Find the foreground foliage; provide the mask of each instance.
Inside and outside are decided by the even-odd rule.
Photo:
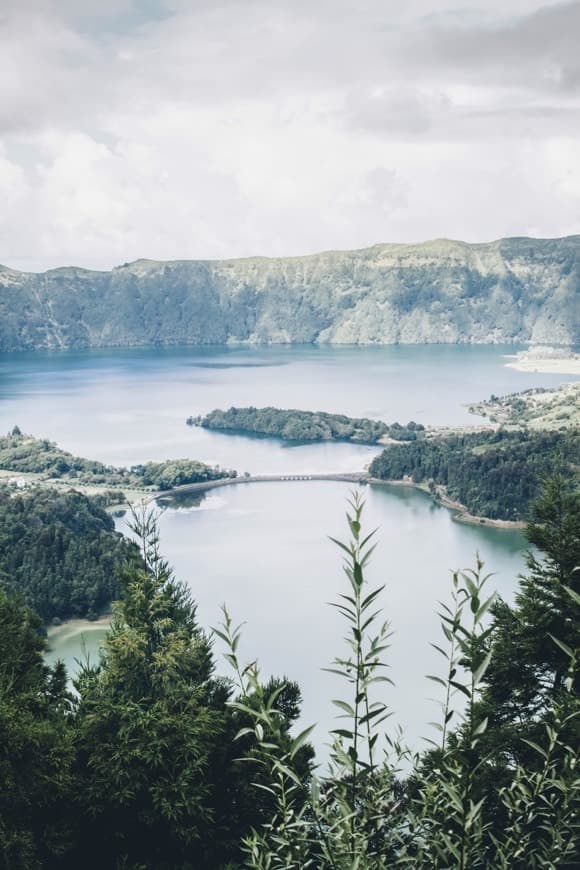
[[[66,675],[61,664],[52,669],[45,666],[43,658],[44,642],[40,634],[41,622],[35,614],[0,588],[0,867],[10,870],[30,870],[53,865],[67,850],[70,844],[70,832],[66,809],[71,787],[72,738],[66,720]]]
[[[578,494],[568,493],[562,480],[553,482],[537,509],[544,525],[531,528],[530,536],[541,535],[548,556],[544,565],[534,559],[535,578],[529,577],[513,611],[504,603],[489,622],[494,596],[486,596],[486,578],[479,560],[474,570],[454,573],[451,603],[442,605],[441,616],[444,644],[435,646],[445,661],[444,673],[429,678],[441,687],[441,720],[435,724],[441,737],[426,756],[412,758],[395,734],[389,739],[384,757],[377,761],[386,706],[376,688],[383,681],[388,632],[376,605],[383,588],[368,589],[363,572],[373,549],[372,534],[364,535],[361,525],[363,502],[355,495],[348,518],[351,537],[348,543],[336,542],[344,552],[348,586],[337,606],[347,622],[346,653],[334,661],[332,670],[343,678],[350,694],[334,701],[345,723],[335,730],[328,773],[313,780],[306,803],[301,802],[305,785],[295,769],[294,754],[306,731],[288,751],[279,741],[277,717],[267,696],[254,716],[254,733],[263,768],[269,772],[269,789],[278,806],[269,823],[246,839],[247,866],[262,870],[305,867],[374,870],[395,866],[414,868],[531,868],[576,867],[580,861],[580,778],[578,770],[580,700],[576,683],[580,638],[578,572],[553,574],[558,557],[578,551],[580,535]],[[491,718],[494,678],[489,676],[490,666],[502,643],[502,613],[509,609],[516,623],[525,621],[530,588],[541,578],[543,588],[559,598],[567,615],[560,614],[567,643],[551,637],[540,619],[535,626],[537,648],[549,647],[543,658],[560,660],[548,668],[556,678],[547,694],[540,679],[535,695],[544,694],[544,704],[528,724],[537,732],[534,742],[523,732],[519,741],[526,749],[525,760],[503,756]],[[227,616],[223,634],[229,645],[228,659],[234,666],[247,693],[258,683],[255,664],[241,669],[237,655],[239,637]],[[556,512],[570,536],[554,535],[549,521]],[[401,779],[402,764],[412,764],[412,776]],[[564,585],[575,575],[576,589]],[[517,676],[510,688],[517,696]],[[520,716],[530,713],[520,704]]]
[[[121,579],[122,593],[100,663],[82,667],[74,696],[67,694],[65,668],[44,666],[41,621],[23,604],[0,588],[0,867],[12,870],[111,868],[118,870],[224,870],[247,867],[259,870],[429,868],[571,868],[580,865],[579,698],[577,680],[580,630],[580,494],[562,477],[551,480],[536,505],[527,535],[543,554],[533,554],[513,607],[489,594],[482,564],[453,574],[450,601],[441,605],[440,669],[429,677],[440,693],[441,711],[430,750],[413,756],[387,718],[389,626],[381,611],[382,587],[369,588],[365,572],[374,548],[374,534],[363,531],[363,501],[355,493],[348,511],[349,541],[335,541],[343,554],[347,586],[335,603],[346,624],[345,647],[330,664],[345,688],[333,703],[340,717],[333,732],[328,771],[313,775],[309,728],[291,734],[301,706],[298,686],[283,680],[262,681],[255,661],[245,666],[240,659],[241,632],[227,613],[216,635],[226,644],[233,680],[216,677],[210,639],[197,623],[195,604],[160,555],[155,519],[147,514],[133,518],[139,549],[130,546]]]
[[[195,606],[186,588],[176,581],[159,552],[156,523],[151,514],[134,518],[133,530],[141,544],[140,560],[134,559],[123,574],[123,599],[114,609],[114,621],[99,665],[84,667],[76,684],[79,695],[75,708],[74,727],[77,750],[75,765],[78,846],[69,857],[71,868],[81,865],[88,848],[97,867],[185,868],[214,870],[240,855],[240,839],[252,825],[261,824],[271,809],[270,802],[256,800],[233,738],[246,719],[227,705],[232,690],[229,682],[215,677],[210,642],[197,623]],[[277,691],[283,738],[299,711],[299,689],[281,684]]]

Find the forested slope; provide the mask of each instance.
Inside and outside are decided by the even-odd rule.
[[[0,492],[0,583],[10,592],[19,593],[46,623],[54,618],[94,617],[120,595],[119,575],[122,564],[132,550],[132,544],[115,531],[113,519],[93,500],[77,492],[63,493],[48,489],[38,488],[16,495]]]
[[[428,483],[443,486],[450,497],[465,505],[471,514],[492,519],[521,520],[528,517],[531,504],[540,494],[544,478],[561,470],[571,479],[580,479],[580,430],[530,432],[501,430],[494,432],[482,432],[427,439],[386,449],[370,465],[370,476],[384,480],[400,480],[407,477],[418,483]]]

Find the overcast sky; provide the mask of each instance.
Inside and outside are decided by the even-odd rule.
[[[302,254],[330,248],[360,248],[381,241],[418,241],[442,236],[481,242],[507,235],[553,236],[580,233],[580,0],[291,0],[0,0],[0,263],[34,271],[67,263],[103,269],[141,256],[157,259]]]

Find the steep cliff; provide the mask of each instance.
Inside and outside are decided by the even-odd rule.
[[[580,236],[548,240],[513,238],[480,245],[439,239],[422,244],[383,244],[359,251],[329,252],[298,258],[255,258],[220,261],[137,261],[103,273],[76,268],[55,269],[41,274],[23,273],[0,266],[0,350],[131,345],[219,344],[229,342],[325,342],[354,344],[389,343],[490,343],[534,341],[540,343],[563,344],[580,342]]]

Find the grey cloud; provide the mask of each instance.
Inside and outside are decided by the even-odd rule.
[[[391,138],[420,137],[429,134],[439,115],[449,112],[449,101],[441,92],[425,91],[405,85],[372,90],[362,89],[348,91],[341,115],[348,127],[358,128]]]
[[[346,126],[397,136],[428,136],[451,111],[444,89],[453,82],[495,82],[501,86],[514,79],[531,94],[538,86],[574,90],[580,78],[575,41],[580,3],[559,4],[500,25],[485,24],[502,5],[490,0],[482,8],[468,0],[460,10],[442,9],[432,15],[433,2],[411,0],[400,6],[378,0],[291,0],[149,0],[121,0],[116,12],[126,21],[132,20],[135,27],[103,42],[75,27],[81,9],[86,20],[111,17],[116,0],[87,0],[82,3],[23,0],[26,16],[14,0],[4,0],[14,12],[11,23],[0,31],[0,62],[13,68],[0,78],[0,132],[61,124],[97,130],[102,112],[129,116],[134,112],[154,112],[170,103],[208,107],[233,105],[242,100],[268,103],[296,98],[328,98],[344,103],[343,119]],[[535,10],[535,1],[511,0],[519,7]],[[18,55],[10,55],[10,46],[17,46]]]
[[[362,246],[372,241],[446,235],[480,238],[536,230],[547,235],[580,230],[580,178],[576,143],[580,137],[576,38],[580,4],[536,0],[439,0],[119,0],[0,0],[0,138],[0,195],[12,205],[0,216],[1,262],[40,256],[55,265],[65,260],[106,265],[143,255],[162,257],[300,253],[326,247]]]
[[[441,70],[450,70],[466,76],[469,80],[486,81],[491,77],[504,83],[513,82],[526,85],[529,89],[556,90],[576,85],[580,67],[578,36],[580,32],[580,1],[571,0],[535,10],[530,14],[517,16],[499,24],[488,24],[479,27],[461,26],[446,27],[435,25],[415,34],[408,47],[414,49],[411,53],[422,67],[433,65]]]

